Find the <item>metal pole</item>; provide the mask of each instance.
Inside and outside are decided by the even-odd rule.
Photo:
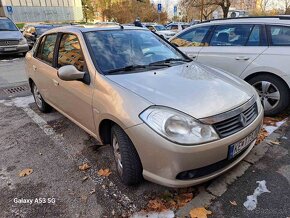
[[[201,0],[201,9],[200,20],[203,21],[203,17],[204,5],[204,0]]]
[[[158,23],[160,23],[160,13],[158,13]]]

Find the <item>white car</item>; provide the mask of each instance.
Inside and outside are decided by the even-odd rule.
[[[168,41],[178,47],[190,57],[197,61],[234,74],[245,80],[255,87],[259,95],[265,110],[265,115],[274,115],[280,113],[289,106],[290,96],[289,88],[290,86],[290,69],[289,65],[290,61],[290,16],[277,16],[273,17],[265,17],[239,18],[219,20],[215,20],[198,24],[179,33]]]
[[[145,24],[146,27],[153,32],[154,32],[159,35],[166,39],[170,39],[172,37],[176,34],[176,32],[168,30],[166,30],[166,29],[163,25],[157,24]]]
[[[176,32],[174,33],[180,32],[185,29],[191,26],[190,25],[189,23],[177,22],[179,23],[171,23],[166,26],[166,29],[171,31]]]

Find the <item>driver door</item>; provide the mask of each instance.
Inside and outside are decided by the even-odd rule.
[[[60,109],[72,119],[91,132],[95,132],[95,128],[94,123],[92,107],[93,89],[93,83],[87,84],[83,81],[64,81],[57,77],[55,80],[57,80],[56,86],[58,91],[58,95],[56,104]],[[86,64],[78,37],[75,34],[65,33],[61,36],[59,45],[57,49],[57,68],[67,65],[72,65],[76,67],[79,71],[85,71],[87,76],[93,79],[93,73],[91,76],[87,69]]]

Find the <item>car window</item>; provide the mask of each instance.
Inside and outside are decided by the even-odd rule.
[[[257,46],[261,45],[261,26],[257,25],[256,24],[254,28],[253,28],[248,40],[247,44],[245,45],[250,46]]]
[[[67,65],[72,65],[76,67],[79,71],[83,71],[84,69],[84,60],[79,41],[76,35],[70,34],[64,34],[61,39],[58,54],[58,67],[61,67]]]
[[[53,59],[53,57],[54,49],[57,37],[57,34],[49,34],[42,38],[40,45],[38,48],[37,54],[36,57],[42,60],[51,65],[52,65]]]
[[[210,44],[212,46],[244,46],[246,43],[252,30],[253,26],[254,25],[243,24],[239,24],[241,25],[225,25],[217,26],[215,30],[214,31]]]
[[[272,43],[270,43],[274,46],[290,46],[290,27],[286,26],[270,26],[270,31],[269,31],[271,35]]]
[[[147,26],[148,29],[152,31],[154,31],[155,30],[153,26]]]
[[[210,28],[210,26],[203,26],[205,27],[201,27],[193,28],[181,34],[172,40],[171,43],[172,43],[177,46],[182,47],[202,46],[205,46],[205,43],[203,43],[203,39],[204,40],[206,35]]]
[[[174,30],[178,30],[178,25],[171,25],[171,29]]]

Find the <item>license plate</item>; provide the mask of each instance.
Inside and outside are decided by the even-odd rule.
[[[10,47],[12,48],[4,48],[4,51],[16,51],[16,48],[14,47]]]
[[[240,153],[245,149],[256,139],[260,129],[260,127],[257,128],[245,138],[229,146],[229,152],[228,159],[232,159],[233,158]]]

